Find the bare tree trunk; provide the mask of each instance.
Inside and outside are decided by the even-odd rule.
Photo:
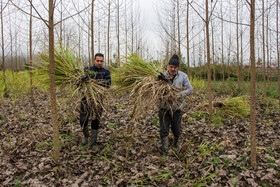
[[[179,4],[179,0],[177,0],[177,24],[178,30],[177,35],[178,33],[178,53],[180,61],[181,61],[181,47],[180,49],[181,45],[180,32],[180,10],[179,12],[180,9]],[[181,68],[181,63],[180,66]]]
[[[110,23],[111,19],[110,21],[111,6],[111,1],[109,0],[108,6],[109,4],[108,11],[108,23],[107,27],[108,25],[107,32],[107,62],[109,67],[110,65]]]
[[[89,63],[88,61],[89,65],[89,68],[92,64],[93,59],[92,61],[91,58],[92,60],[91,49],[90,45],[91,47],[90,40],[91,42],[90,38],[91,40],[90,32],[89,30],[88,35],[88,49]]]
[[[117,53],[117,63],[119,67],[120,65],[120,7],[119,0],[117,0],[117,41],[118,39],[117,51],[118,55]]]
[[[280,59],[279,48],[279,16],[278,18],[279,14],[278,16],[279,12],[279,1],[277,0],[276,7],[276,28],[277,26],[276,30],[277,30],[276,34],[277,42],[276,41],[277,45],[277,57],[278,73],[278,89],[279,103],[279,107],[280,105],[280,61],[279,57]]]
[[[222,67],[223,81],[223,88],[225,88],[225,76],[224,61],[224,50],[223,35],[223,19],[222,4],[222,0],[221,3],[221,42],[222,48],[221,46],[222,50],[221,48],[222,52],[222,58],[221,56],[222,60]]]
[[[101,49],[101,28],[100,19],[98,19],[98,50],[100,53]]]
[[[241,57],[240,62],[240,77],[241,81],[240,79],[241,83],[241,87],[244,87],[244,78],[243,71],[244,73],[243,64],[243,32],[241,28],[240,42],[241,44],[240,43],[241,48],[240,51],[241,55],[240,59]]]
[[[6,72],[5,61],[5,55],[4,34],[3,19],[3,9],[4,11],[3,5],[3,1],[1,0],[1,31],[2,47],[2,68],[3,72],[4,86],[5,87],[4,90],[4,97],[8,97],[8,92],[6,82],[6,77],[5,70]]]
[[[127,21],[127,1],[125,1],[125,45],[126,45],[125,50],[125,54],[126,58],[128,54],[128,29],[127,24],[128,26]],[[127,59],[126,60],[127,62]]]
[[[189,46],[189,1],[187,1],[187,19],[186,17],[187,24],[186,22],[187,29],[186,27],[187,33],[187,58],[188,72],[188,76],[190,80],[190,64],[189,49],[190,51]]]
[[[173,26],[171,28],[171,49],[173,54],[176,53],[176,17],[175,13],[176,9],[176,5],[174,4],[172,8],[173,8],[172,15],[172,22]]]
[[[94,54],[95,56],[94,51],[94,0],[92,0],[91,15],[91,47],[92,65],[94,65]]]
[[[63,22],[62,21],[63,17],[63,13],[62,9],[63,5],[63,1],[60,2],[61,7],[60,5],[61,10],[59,11],[61,11],[60,14],[60,19],[61,21],[60,26],[59,41],[60,46],[62,47],[63,46],[62,42],[63,40],[62,36],[63,38],[63,33],[62,35],[63,31]]]
[[[30,2],[30,17],[29,34],[29,63],[30,69],[29,67],[30,81],[30,100],[33,107],[35,107],[34,98],[33,88],[33,84],[32,79],[33,79],[32,74],[31,67],[32,69],[32,58],[33,56],[32,51],[33,53],[32,46],[32,0]]]
[[[264,20],[264,0],[262,0],[262,45],[263,51],[262,49],[263,55],[263,71],[264,87],[264,96],[267,97],[266,81],[266,65],[265,60],[266,62],[265,55],[265,34],[264,29],[265,25]]]
[[[14,74],[13,59],[13,38],[12,31],[11,22],[12,24],[10,17],[12,16],[9,16],[10,26],[10,36],[11,42],[10,40],[11,45],[10,43],[11,50],[10,54],[11,52],[11,58],[10,56],[11,60],[11,67],[13,82],[14,80]]]
[[[211,73],[210,56],[210,50],[209,33],[209,26],[208,9],[208,0],[206,0],[206,20],[205,18],[206,26],[206,31],[207,47],[207,56],[208,72],[208,89],[209,105],[209,115],[211,121],[213,116],[212,103],[212,98],[211,81]]]
[[[267,47],[266,45],[267,49],[267,75],[268,73],[267,82],[267,87],[269,87],[270,81],[270,73],[269,69],[270,71],[270,66],[268,65],[271,65],[271,61],[269,64],[269,46],[268,46],[269,44],[268,39],[269,41],[268,34],[269,30],[268,29],[269,24],[268,26],[269,22],[268,24],[268,12],[267,14],[267,20],[266,35],[266,43]],[[268,5],[268,2],[267,3]]]
[[[230,31],[229,42],[228,55],[228,79],[229,79],[231,75],[230,72],[230,64],[231,50],[231,43],[232,45],[231,40],[231,28]]]
[[[237,49],[237,53],[236,57],[237,59],[236,58],[237,62],[237,69],[238,83],[238,87],[240,90],[240,73],[239,58],[239,18],[238,20],[239,14],[238,0],[236,0],[236,6],[237,4],[236,11],[236,23],[237,21],[236,28],[236,35]]]
[[[200,78],[203,79],[202,70],[202,55],[201,51],[202,51],[200,44],[201,44],[201,39],[199,34],[199,63],[198,61],[199,64]]]
[[[54,11],[53,0],[49,0],[49,48],[49,59],[50,79],[50,86],[51,106],[51,122],[53,126],[53,142],[54,146],[53,157],[55,162],[59,161],[60,154],[59,139],[59,129],[57,116],[56,97],[55,77],[54,55]]]
[[[131,32],[132,30],[131,37],[131,52],[134,53],[134,17],[133,19],[134,15],[133,17],[134,13],[133,15],[134,9],[133,8],[133,4],[132,2],[131,16]]]
[[[255,97],[255,81],[256,77],[255,64],[255,48],[254,41],[255,33],[254,35],[255,23],[255,0],[251,0],[251,9],[250,20],[251,24],[250,27],[250,50],[251,70],[251,165],[255,170],[257,169],[256,152],[256,113],[255,108],[256,110]]]
[[[213,65],[213,76],[214,84],[216,82],[216,78],[215,65],[215,59],[214,44],[214,29],[213,28],[214,28],[213,24],[213,20],[211,21],[212,25],[211,23],[212,27],[212,53]]]

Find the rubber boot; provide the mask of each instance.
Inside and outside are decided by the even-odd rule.
[[[88,129],[86,125],[84,128],[83,126],[83,134],[84,136],[82,140],[82,144],[84,145],[88,144],[88,136],[89,138]]]
[[[179,137],[176,137],[175,135],[174,140],[174,149],[177,150],[179,148],[178,143]]]
[[[91,129],[91,135],[90,146],[92,147],[96,145],[97,145],[97,140],[98,130],[96,129]]]
[[[162,157],[167,157],[168,153],[168,136],[164,136],[166,137],[161,137],[162,147]]]

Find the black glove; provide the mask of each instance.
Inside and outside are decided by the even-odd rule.
[[[162,80],[166,82],[169,82],[167,78],[165,76],[165,74],[164,76],[161,72],[158,76],[157,74],[157,80]]]
[[[81,86],[83,82],[85,82],[89,81],[90,77],[90,75],[86,74],[82,76],[77,79],[76,82],[77,87],[80,87]]]
[[[90,78],[91,77],[87,74],[86,74],[82,76],[81,75],[81,80],[82,84],[83,82],[87,82]]]

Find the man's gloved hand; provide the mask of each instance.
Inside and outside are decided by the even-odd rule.
[[[89,81],[90,77],[88,74],[86,74],[82,76],[77,79],[76,82],[77,87],[80,87],[81,86],[83,82],[85,82]]]
[[[82,76],[81,77],[81,82],[87,82],[90,78],[91,77],[87,74],[86,74]]]
[[[164,76],[161,72],[158,76],[157,74],[157,80],[162,80],[166,82],[168,82],[168,80],[165,76],[165,74]]]

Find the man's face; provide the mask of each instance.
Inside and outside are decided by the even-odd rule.
[[[96,56],[96,57],[94,61],[95,65],[97,68],[101,68],[104,62],[104,58],[101,56]]]
[[[170,65],[168,65],[168,67],[170,74],[175,75],[177,72],[179,68],[178,66]]]

